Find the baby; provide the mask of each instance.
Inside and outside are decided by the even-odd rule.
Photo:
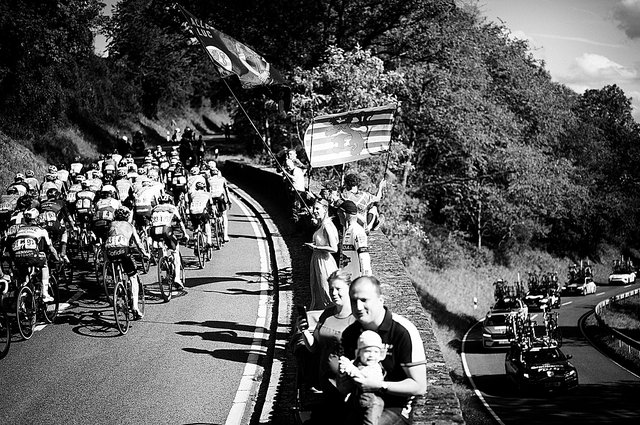
[[[370,330],[365,330],[360,336],[357,344],[356,359],[352,362],[343,355],[340,359],[340,371],[351,377],[359,377],[374,378],[378,380],[383,380],[384,376],[384,371],[380,363],[384,358],[386,354],[386,350],[379,335],[375,332]],[[363,415],[362,424],[369,425],[377,425],[380,417],[384,408],[384,401],[378,394],[371,392],[358,392],[358,402]]]

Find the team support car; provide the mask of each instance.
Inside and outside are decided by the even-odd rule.
[[[584,280],[567,282],[563,289],[566,295],[586,295],[595,293],[597,289],[595,282],[590,278],[584,278]]]
[[[505,370],[507,375],[521,391],[534,391],[553,392],[570,390],[577,387],[579,383],[577,371],[570,361],[572,355],[566,355],[554,344],[537,343],[529,347],[513,343],[505,356]]]
[[[541,310],[544,308],[560,308],[561,304],[561,298],[560,291],[549,289],[545,289],[543,290],[533,290],[528,293],[525,297],[524,301],[530,310]]]
[[[623,257],[622,259],[618,260],[614,260],[612,270],[612,274],[610,275],[608,280],[610,285],[617,284],[632,284],[636,282],[637,274],[636,270],[631,260],[629,259],[625,261]]]
[[[499,299],[487,314],[483,322],[482,337],[483,347],[487,348],[496,347],[504,347],[509,345],[511,341],[508,331],[507,317],[511,315],[519,316],[523,318],[528,317],[528,307],[519,299],[515,298]]]
[[[627,273],[614,273],[609,276],[609,284],[631,284],[635,283],[636,279],[636,272],[632,271]]]

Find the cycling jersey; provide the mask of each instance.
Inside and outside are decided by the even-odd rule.
[[[132,185],[129,180],[125,178],[120,178],[122,179],[117,180],[114,184],[118,192],[119,197],[121,201],[127,200],[133,194]]]
[[[56,189],[60,192],[60,189],[56,182],[50,181],[46,181],[42,183],[42,184],[40,192],[40,198],[42,199],[46,199],[47,197],[47,192],[51,189]]]
[[[202,182],[206,186],[207,182],[204,176],[200,175],[197,175],[193,176],[189,176],[187,180],[187,184],[188,192],[192,193],[196,191],[196,185],[198,182]]]
[[[10,216],[16,208],[18,199],[20,198],[20,195],[16,194],[13,195],[10,194],[6,195],[0,195],[0,215],[8,214]]]
[[[208,180],[209,185],[209,189],[211,196],[215,198],[220,197],[226,197],[226,193],[225,188],[227,182],[225,178],[218,174],[218,175],[211,176]]]
[[[63,220],[68,220],[68,215],[65,203],[63,200],[48,200],[42,203],[41,208],[42,212],[38,218],[38,221],[43,228],[47,230],[51,237],[57,240],[61,236],[65,229]]]
[[[46,261],[46,257],[43,252],[45,246],[52,245],[47,230],[35,225],[22,225],[18,228],[11,244],[11,254],[16,265],[21,266],[40,266],[44,265]]]
[[[7,189],[14,187],[18,190],[19,197],[24,195],[28,192],[29,188],[29,187],[26,183],[22,182],[17,182],[10,185],[9,185]]]
[[[129,254],[129,248],[132,238],[134,238],[135,230],[131,224],[125,221],[114,221],[110,223],[107,233],[105,244],[105,250],[108,258],[113,261],[117,260],[121,262],[124,271],[127,275],[131,276],[136,273],[136,268],[132,258]]]
[[[153,208],[157,203],[160,193],[159,187],[155,185],[149,185],[141,188],[139,192],[136,193],[135,198],[135,210],[136,214],[150,214]]]
[[[121,204],[119,200],[112,198],[106,198],[98,200],[95,205],[96,210],[94,214],[94,225],[99,226],[105,226],[114,220],[114,211],[121,207]]]
[[[204,191],[197,191],[190,194],[190,214],[195,215],[208,213],[210,208],[210,204],[211,198],[209,193]]]
[[[28,186],[30,190],[36,190],[38,191],[40,187],[40,184],[38,180],[34,177],[26,177],[24,181]]]
[[[151,219],[151,225],[150,234],[153,240],[164,240],[167,245],[170,249],[175,249],[177,240],[173,234],[173,226],[178,222],[180,222],[180,217],[177,209],[178,208],[171,204],[160,204],[153,208]]]
[[[77,175],[81,173],[83,168],[83,164],[81,163],[75,162],[70,165],[70,169],[73,174]]]

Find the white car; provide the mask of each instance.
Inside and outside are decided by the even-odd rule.
[[[627,273],[614,273],[609,276],[609,285],[619,284],[623,284],[623,285],[635,283],[636,279],[636,272],[631,272]]]
[[[585,280],[581,282],[570,282],[565,285],[563,289],[567,294],[572,295],[578,294],[585,295],[596,293],[597,287],[594,281],[589,278],[585,278]]]

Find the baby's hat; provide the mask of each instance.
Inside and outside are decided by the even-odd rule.
[[[366,330],[358,337],[357,348],[358,352],[363,349],[369,347],[377,347],[381,350],[383,350],[383,344],[380,337],[376,332],[370,330]]]

